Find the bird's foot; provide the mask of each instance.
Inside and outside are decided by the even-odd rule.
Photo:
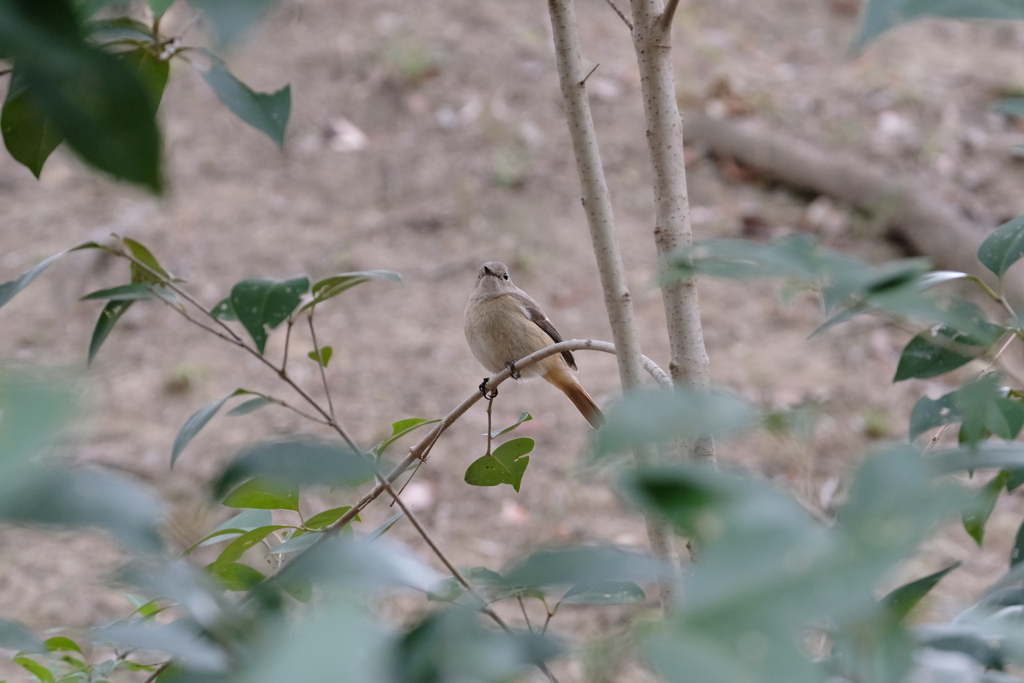
[[[515,361],[509,361],[505,363],[505,367],[509,369],[511,378],[517,380],[521,378],[521,373],[517,372],[515,368]]]
[[[478,388],[482,394],[485,399],[489,400],[493,400],[498,394],[497,388],[489,389],[488,387],[489,377],[485,377],[481,383]]]

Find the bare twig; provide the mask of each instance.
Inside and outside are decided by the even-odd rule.
[[[283,357],[281,367],[281,372],[285,372],[289,356],[289,350],[291,333],[294,325],[294,320],[290,318],[287,322],[287,325],[284,346]]]
[[[158,667],[150,676],[145,679],[144,683],[152,683],[172,665],[172,661],[167,661]]]
[[[328,404],[330,414],[332,419],[336,418],[331,395],[326,378],[325,369],[321,357],[321,352],[316,337],[313,318],[313,308],[311,308],[308,317],[308,322],[318,366]]]
[[[586,82],[589,78],[596,70],[600,65],[598,62],[586,75],[579,84],[580,87],[585,86]]]
[[[613,0],[606,0],[607,4],[609,5],[625,24],[632,33],[633,30],[633,25],[630,20],[614,2]]]

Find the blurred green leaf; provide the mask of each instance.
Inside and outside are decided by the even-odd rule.
[[[322,279],[313,284],[311,291],[313,295],[313,300],[305,304],[301,310],[305,310],[334,297],[355,286],[369,281],[374,278],[390,279],[400,284],[403,282],[401,275],[393,271],[385,270],[370,270],[345,273]]]
[[[240,559],[244,553],[254,546],[260,544],[268,535],[277,530],[288,527],[281,525],[268,525],[247,532],[235,539],[226,547],[222,551],[215,562],[221,564],[233,563]]]
[[[939,571],[906,584],[895,589],[885,596],[881,601],[890,617],[895,621],[901,622],[910,612],[931,590],[946,575],[960,566],[962,562],[957,562]]]
[[[222,523],[198,542],[186,549],[183,554],[187,556],[197,548],[215,543],[232,540],[246,532],[261,527],[272,525],[272,513],[267,509],[247,509]]]
[[[490,434],[490,438],[495,438],[512,431],[522,424],[533,419],[530,413],[523,411],[518,420],[513,424],[506,427],[493,430]]]
[[[17,487],[6,491],[0,502],[0,519],[14,524],[48,524],[70,527],[101,527],[110,531],[127,546],[147,552],[159,550],[162,544],[157,530],[163,521],[162,505],[151,491],[134,482],[118,476],[85,470],[40,470]]]
[[[189,4],[196,10],[201,13],[216,42],[221,46],[225,46],[238,38],[259,20],[275,4],[275,0],[189,0]]]
[[[0,127],[6,148],[13,158],[26,167],[38,178],[44,163],[48,157],[65,138],[33,100],[20,70],[15,68],[11,75],[7,95],[0,113]]]
[[[975,540],[979,547],[982,546],[984,535],[985,526],[993,510],[1001,491],[1005,486],[1009,477],[1009,472],[1005,470],[997,475],[979,491],[973,505],[965,509],[962,519],[965,530]]]
[[[373,469],[367,458],[336,443],[303,438],[289,441],[267,442],[249,447],[231,462],[214,486],[214,495],[219,498],[229,489],[244,480],[255,477],[283,486],[296,487],[304,485],[343,486],[357,486],[373,479]]]
[[[262,582],[265,577],[261,572],[249,566],[235,562],[223,563],[219,561],[207,566],[207,570],[226,591],[249,591]]]
[[[665,442],[677,439],[694,439],[707,436],[717,436],[742,429],[754,423],[755,414],[746,403],[725,393],[688,388],[677,388],[640,392],[628,395],[612,406],[607,413],[605,425],[597,433],[595,451],[597,457],[624,450],[630,446]]]
[[[14,296],[27,286],[45,269],[59,258],[68,252],[64,251],[54,255],[44,260],[24,273],[17,279],[0,284],[0,308],[11,300]]]
[[[50,0],[44,4],[4,2],[0,7],[0,52],[18,63],[19,85],[28,96],[34,108],[42,114],[45,125],[64,135],[70,147],[88,163],[119,178],[141,184],[156,192],[162,189],[160,166],[160,137],[148,97],[141,83],[118,58],[86,43],[73,11],[65,2]],[[36,171],[43,160],[39,154],[31,161]],[[49,134],[47,148],[55,137]]]
[[[172,447],[170,465],[172,469],[180,454],[188,444],[219,410],[227,400],[239,394],[238,390],[205,406],[191,415],[179,431]]]
[[[274,402],[262,397],[257,397],[244,402],[234,408],[227,413],[228,416],[241,416],[252,412]]]
[[[268,482],[257,479],[253,479],[242,484],[227,494],[222,503],[227,507],[270,510],[283,509],[298,511],[299,492],[297,487]]]
[[[294,535],[290,538],[274,546],[269,550],[269,554],[275,555],[288,554],[302,551],[310,547],[318,542],[322,532],[314,532],[301,535]]]
[[[573,604],[613,605],[640,602],[646,599],[645,593],[635,582],[605,581],[603,582],[591,582],[578,584],[568,591],[559,602]]]
[[[562,652],[562,648],[551,639],[527,633],[505,632],[483,628],[478,613],[473,609],[455,607],[431,614],[398,640],[390,657],[393,680],[415,683],[426,683],[430,681],[479,681],[483,683],[501,683],[522,678],[528,667],[541,665]]]
[[[988,375],[963,386],[956,393],[957,408],[962,416],[961,442],[974,445],[992,434],[1006,440],[1014,440],[1024,424],[1024,403],[1008,396],[1006,390],[999,386],[998,379],[995,375]]]
[[[939,398],[933,400],[925,396],[918,400],[912,412],[909,423],[910,427],[909,438],[912,441],[929,429],[940,426],[960,422],[962,418],[957,405],[957,392],[951,392]]]
[[[312,529],[322,529],[329,526],[335,522],[351,509],[351,506],[342,506],[323,511],[306,520],[304,527]],[[355,521],[359,521],[359,517],[355,516]]]
[[[367,541],[374,541],[392,528],[405,513],[403,510],[399,510],[386,520],[379,527],[366,536]]]
[[[72,651],[82,653],[80,646],[72,640],[66,637],[52,637],[43,642],[47,650],[51,652],[58,651]]]
[[[328,365],[333,353],[333,350],[331,346],[325,346],[319,349],[319,353],[316,351],[311,351],[306,355],[311,359],[318,363],[322,366],[326,368]]]
[[[139,48],[118,54],[118,56],[136,76],[146,91],[154,116],[159,107],[169,75],[169,62],[161,60],[147,48]]]
[[[927,378],[943,374],[964,365],[985,352],[994,344],[1005,331],[1002,327],[988,323],[981,323],[983,336],[970,335],[943,325],[934,326],[930,329],[915,336],[902,351],[893,382],[897,382],[911,378]]]
[[[1024,558],[1024,523],[1022,523],[1017,532],[1013,546],[1011,550],[1009,563],[1011,568],[1019,564]]]
[[[20,623],[0,618],[0,648],[35,653],[46,651],[46,647],[33,633]]]
[[[55,439],[59,437],[62,429],[72,413],[73,403],[69,385],[45,376],[34,376],[17,372],[9,368],[1,368],[0,373],[0,501],[8,490],[17,488],[22,480],[17,475]]]
[[[307,603],[311,600],[313,593],[313,588],[312,583],[308,580],[299,580],[294,582],[286,583],[281,584],[282,589],[299,602]]]
[[[20,656],[13,659],[13,662],[24,668],[37,678],[40,683],[55,683],[55,679],[49,669],[35,661],[27,657]]]
[[[177,664],[192,671],[196,674],[226,671],[230,663],[228,653],[214,640],[187,619],[180,619],[166,624],[160,625],[138,622],[127,623],[121,622],[98,631],[97,635],[101,642],[109,642],[122,646],[164,652],[172,656]]]
[[[1024,97],[1012,97],[998,100],[992,104],[992,110],[996,112],[1005,114],[1019,118],[1024,118]]]
[[[905,22],[927,16],[933,16],[957,19],[1024,19],[1024,8],[1015,0],[869,0],[862,7],[859,32],[853,42],[852,48],[855,53],[861,51],[866,45],[891,28]]]
[[[286,127],[289,119],[291,102],[290,85],[286,86],[274,93],[256,93],[230,73],[222,60],[206,50],[198,50],[209,60],[210,66],[206,71],[201,72],[204,79],[222,103],[243,121],[268,135],[279,147],[283,147]],[[209,0],[210,5],[218,4]]]
[[[655,558],[609,546],[582,546],[545,551],[539,551],[513,563],[501,573],[507,583],[515,586],[538,587],[553,585],[577,585],[581,583],[637,581],[642,582],[671,578],[672,572],[670,568]]]
[[[978,259],[990,270],[1001,278],[1009,268],[1024,255],[1024,216],[1020,216],[1003,224],[984,240],[978,251]]]
[[[122,301],[147,300],[155,298],[152,284],[143,282],[124,285],[120,286],[96,291],[81,297],[80,300],[99,300]]]
[[[285,321],[298,306],[302,297],[309,289],[309,279],[303,276],[281,281],[266,279],[254,279],[244,280],[233,286],[230,297],[231,309],[252,337],[258,351],[262,354],[265,348],[268,333],[267,328],[273,329]]]
[[[90,41],[97,43],[105,47],[111,43],[121,41],[129,41],[153,45],[153,38],[151,28],[145,24],[128,16],[118,16],[109,18],[93,19],[85,23],[84,27]]]
[[[485,455],[473,462],[467,470],[464,476],[466,483],[476,486],[495,486],[502,483],[512,485],[516,492],[520,491],[522,479],[530,459],[526,454],[532,451],[534,446],[533,438],[518,438],[501,445],[490,455]]]
[[[158,17],[161,16],[174,4],[175,0],[149,0],[149,5],[154,15]]]
[[[392,434],[388,437],[373,447],[372,452],[378,459],[390,445],[399,439],[422,426],[441,422],[437,419],[433,420],[429,420],[421,418],[408,418],[392,423]]]
[[[134,302],[132,300],[122,301],[115,300],[108,303],[101,312],[91,337],[87,363],[91,364],[100,347],[118,320]]]

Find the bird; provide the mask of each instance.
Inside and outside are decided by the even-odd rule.
[[[573,403],[593,428],[598,429],[605,422],[602,411],[569,369],[577,369],[572,353],[567,351],[548,357],[517,372],[515,362],[537,351],[562,341],[561,336],[535,300],[512,283],[507,267],[503,263],[493,261],[482,264],[478,272],[477,282],[469,298],[465,311],[465,334],[473,355],[489,371],[496,374],[508,366],[514,378],[539,376],[562,391]],[[487,377],[479,388],[486,394]]]

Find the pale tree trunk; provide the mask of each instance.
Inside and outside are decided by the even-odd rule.
[[[640,388],[642,375],[641,352],[631,298],[616,234],[610,196],[604,174],[585,85],[588,74],[583,72],[573,0],[549,0],[557,64],[582,191],[582,198],[598,263],[606,307],[613,335],[621,381],[625,393]],[[670,529],[663,521],[647,516],[647,529],[652,549],[658,556],[678,565]],[[673,602],[672,585],[667,582],[660,587],[662,604],[665,608]],[[634,454],[638,465],[650,462],[650,452],[639,448]]]
[[[654,234],[659,263],[664,267],[673,252],[692,243],[683,146],[683,122],[677,105],[671,47],[671,26],[679,0],[670,0],[666,6],[661,0],[631,0],[633,41],[638,63],[647,124],[647,138],[654,176],[654,195],[656,214]],[[677,385],[687,384],[707,388],[710,382],[709,361],[704,343],[695,279],[689,278],[662,287],[671,351],[670,374]],[[712,439],[701,439],[689,449],[693,457],[714,459],[714,447]]]

